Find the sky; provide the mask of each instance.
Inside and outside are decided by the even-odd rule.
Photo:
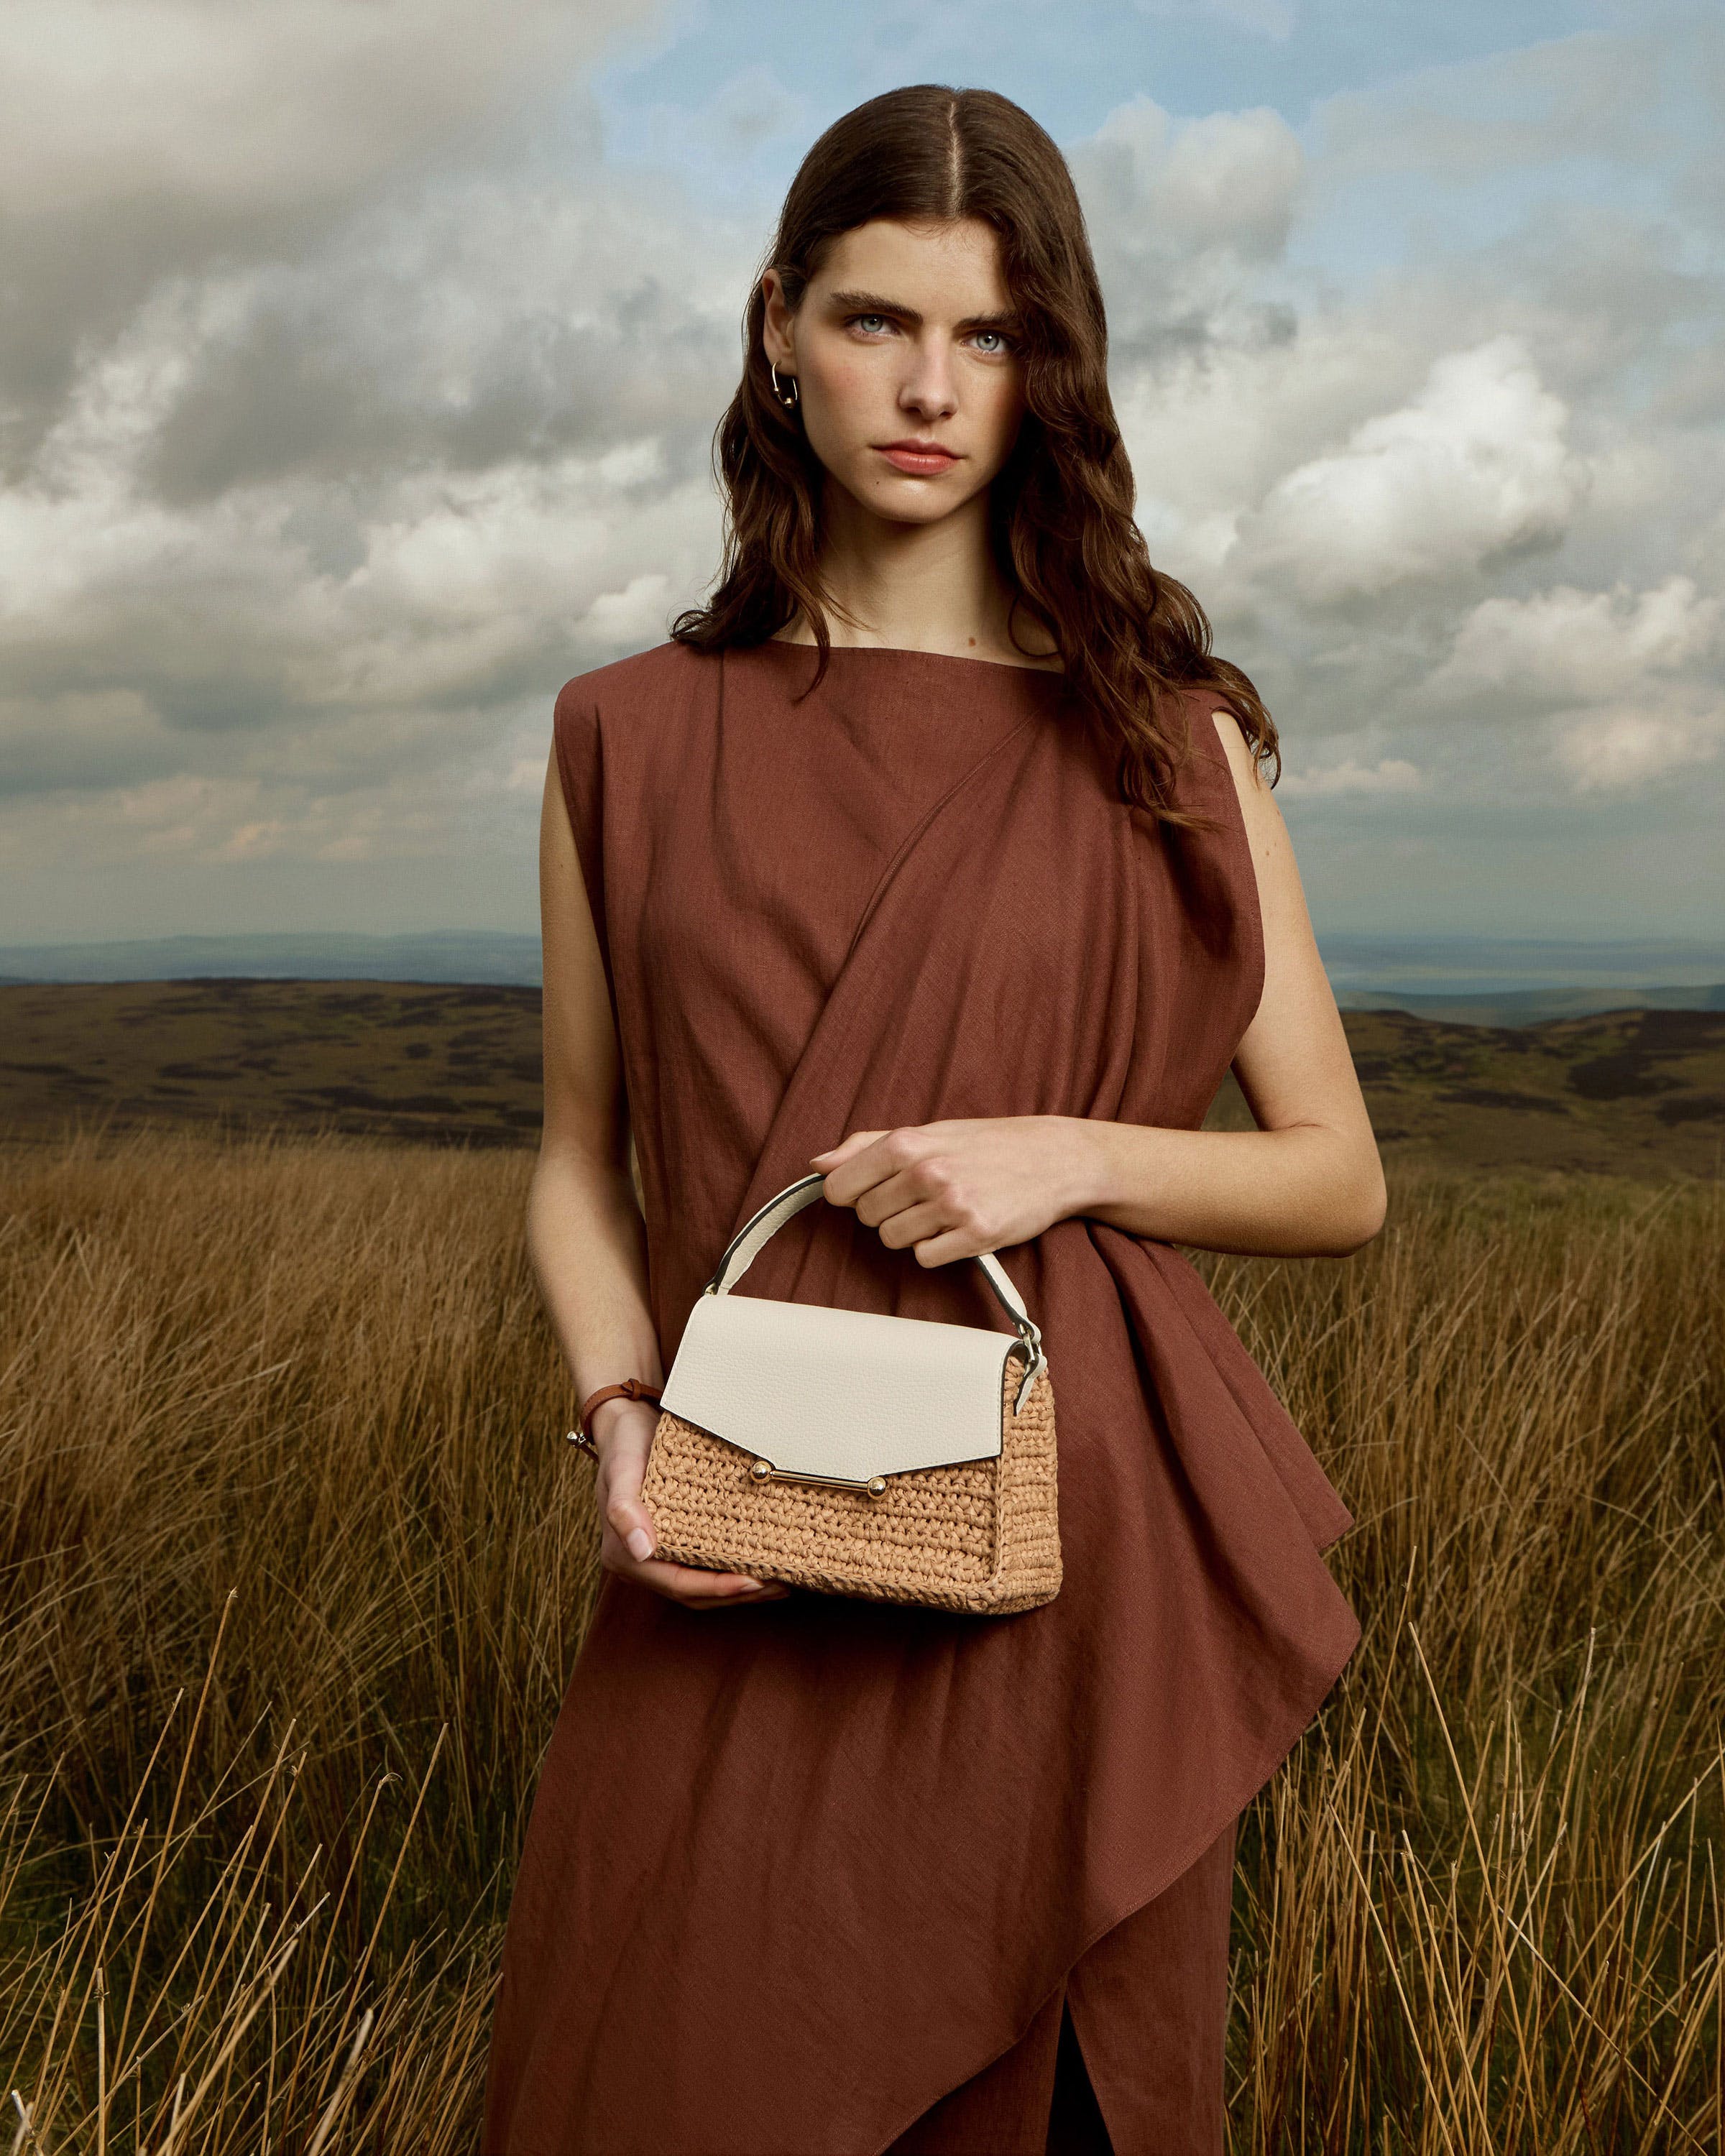
[[[1725,910],[1725,9],[1646,0],[921,0],[864,7],[816,0],[8,0],[0,37],[0,942],[265,931],[531,929],[537,812],[556,690],[570,676],[653,644],[712,584],[721,536],[711,437],[738,377],[742,312],[798,162],[833,117],[887,87],[929,80],[1001,90],[1048,127],[1073,167],[1108,305],[1111,379],[1153,561],[1192,587],[1281,731],[1281,803],[1319,932],[1717,937]]]

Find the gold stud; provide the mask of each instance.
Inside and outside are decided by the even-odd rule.
[[[749,1471],[752,1479],[758,1482],[768,1479],[773,1472],[772,1464],[764,1459],[756,1459]]]
[[[879,1498],[886,1493],[886,1485],[884,1478],[877,1476],[870,1479],[865,1486],[868,1495],[872,1498]]]

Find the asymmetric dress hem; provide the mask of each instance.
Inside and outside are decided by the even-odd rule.
[[[1096,1946],[1155,1901],[1207,1850],[1288,1756],[1307,1725],[1303,1722],[1301,1729],[1265,1764],[1257,1782],[1236,1808],[1224,1811],[1209,1835],[1200,1829],[1195,1841],[1152,1886],[1128,1890],[1124,1904],[1101,1919],[1034,2007],[1002,2044],[961,2072],[955,2082],[927,2094],[867,2156],[882,2156],[934,2103],[988,2068],[1023,2040],[1055,1994],[1066,1988],[1073,1968]],[[1137,2156],[1132,2143],[1122,2138],[1110,2113],[1111,2105],[1100,2087],[1096,2091],[1098,2102],[1109,2125],[1117,2156]],[[1313,1712],[1334,1681],[1333,1675],[1313,1703]],[[1099,2077],[1093,2065],[1089,2070],[1093,2086]],[[1155,2156],[1172,2156],[1172,2152],[1155,2152]]]

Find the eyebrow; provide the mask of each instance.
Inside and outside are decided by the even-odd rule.
[[[861,290],[843,290],[829,294],[829,303],[834,309],[846,313],[867,312],[893,316],[918,326],[925,320],[920,311],[881,295]],[[1011,311],[967,316],[956,326],[959,330],[987,329],[1009,331],[1021,329],[1020,318]]]

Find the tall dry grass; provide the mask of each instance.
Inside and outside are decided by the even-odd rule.
[[[0,2093],[19,2151],[440,2151],[472,2148],[500,1925],[526,1804],[595,1581],[585,1471],[557,1444],[571,1404],[520,1250],[525,1157],[146,1138],[8,1158],[0,1217],[0,1517],[5,1633],[0,1690]],[[1722,1202],[1718,1186],[1533,1186],[1399,1178],[1384,1236],[1347,1262],[1202,1261],[1358,1516],[1331,1561],[1366,1622],[1362,1648],[1302,1745],[1251,1809],[1241,1834],[1230,2080],[1235,2151],[1710,2151],[1720,2146],[1722,1712]]]

